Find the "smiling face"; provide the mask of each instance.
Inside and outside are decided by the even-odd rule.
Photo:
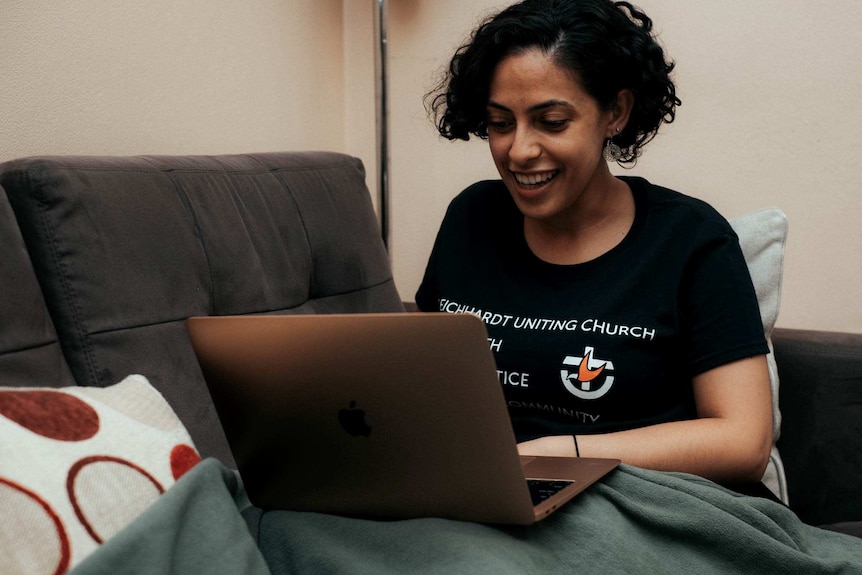
[[[587,215],[600,204],[604,193],[614,180],[602,155],[604,141],[623,126],[614,110],[606,111],[585,91],[572,73],[557,64],[546,54],[537,48],[503,58],[497,67],[491,81],[488,107],[488,137],[492,157],[505,184],[525,218],[536,223],[568,226],[578,221],[578,216]]]

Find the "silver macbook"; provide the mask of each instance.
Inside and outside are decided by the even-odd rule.
[[[406,313],[394,314],[301,315],[192,317],[185,324],[251,502],[262,509],[302,510],[370,518],[440,517],[488,523],[529,524],[545,517],[620,464],[618,460],[550,457],[520,457],[483,323],[473,315]]]

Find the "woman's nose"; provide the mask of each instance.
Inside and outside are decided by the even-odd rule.
[[[513,134],[513,139],[509,153],[511,160],[518,162],[525,162],[537,158],[541,153],[541,148],[537,140],[533,131],[528,128],[517,128]]]

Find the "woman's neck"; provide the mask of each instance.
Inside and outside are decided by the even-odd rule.
[[[587,201],[575,206],[563,217],[543,220],[524,218],[524,232],[527,243],[533,253],[539,258],[549,263],[561,265],[569,265],[583,263],[594,259],[611,250],[625,238],[632,226],[635,214],[635,204],[632,192],[628,184],[612,176],[606,187]]]

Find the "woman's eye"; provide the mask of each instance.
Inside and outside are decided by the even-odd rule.
[[[550,119],[546,119],[541,121],[542,125],[546,128],[553,131],[560,131],[566,128],[568,124],[569,120],[567,119],[554,120]]]
[[[510,129],[514,122],[507,120],[497,120],[491,119],[488,123],[489,128],[497,132],[502,132]]]

